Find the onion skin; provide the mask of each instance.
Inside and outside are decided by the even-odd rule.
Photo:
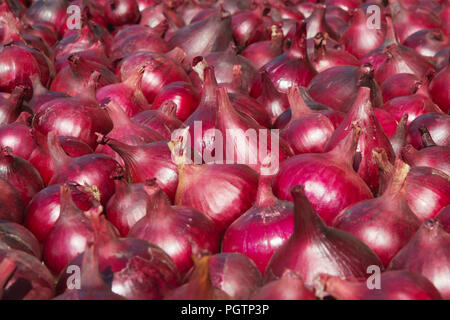
[[[22,158],[28,160],[33,151],[37,146],[30,132],[30,128],[26,125],[22,123],[15,122],[7,125],[0,126],[0,146],[4,148],[7,147],[11,149],[11,153],[14,155]]]
[[[380,124],[385,134],[388,138],[391,138],[395,133],[398,124],[396,120],[387,112],[382,109],[376,108],[372,111],[374,111],[375,116]]]
[[[387,102],[392,99],[397,97],[408,96],[414,94],[418,89],[421,85],[420,79],[413,74],[409,73],[399,73],[389,78],[381,84],[381,89],[383,98],[383,102]]]
[[[263,26],[262,21],[259,16],[255,13],[251,11],[243,11],[243,10],[232,16],[231,25],[232,35],[238,46],[246,48],[248,45],[261,40],[265,38],[265,31]]]
[[[128,237],[146,240],[158,246],[168,253],[177,266],[180,274],[183,275],[193,266],[192,255],[195,254],[195,250],[206,250],[212,253],[217,252],[219,247],[219,237],[213,222],[205,215],[197,210],[186,207],[176,206],[172,206],[168,197],[160,188],[154,180],[146,182],[143,188],[152,202],[148,202],[146,214],[143,218],[136,222],[127,235]],[[165,230],[160,229],[164,224]]]
[[[435,56],[437,52],[449,45],[449,40],[447,36],[439,29],[433,29],[429,30],[421,30],[416,32],[412,34],[404,41],[404,45],[408,47],[412,48],[417,52],[423,56],[427,57],[431,57]]]
[[[144,182],[149,179],[156,178],[161,187],[168,196],[173,200],[177,191],[178,179],[177,165],[173,162],[170,150],[165,142],[158,142],[140,145],[141,146],[133,146],[122,143],[116,140],[105,137],[101,139],[101,143],[107,145],[115,151],[123,159],[128,177],[135,183]]]
[[[66,23],[66,9],[69,5],[69,1],[65,0],[49,0],[51,1],[43,0],[34,1],[27,11],[26,16],[32,21],[42,23],[47,23],[54,26],[61,36],[64,34],[64,30],[67,28]]]
[[[134,75],[136,71],[145,66],[145,71],[142,77],[141,84],[142,91],[149,104],[152,103],[157,95],[163,87],[173,82],[182,81],[190,83],[190,80],[183,68],[175,61],[163,54],[147,52],[140,52],[129,55],[118,63],[115,72],[118,77],[123,81]]]
[[[100,64],[86,59],[76,54],[73,54],[68,57],[68,65],[61,69],[54,78],[50,87],[51,90],[61,92],[73,97],[78,96],[84,93],[89,85],[89,81],[93,72],[96,71],[101,75],[98,80],[97,87],[98,88],[118,82],[118,80],[114,74],[106,67]]]
[[[352,18],[349,26],[343,34],[339,42],[345,46],[345,50],[359,59],[368,53],[374,50],[384,42],[386,31],[386,25],[384,16],[381,17],[381,24],[379,28],[369,28],[368,20],[370,16],[367,16],[363,8],[359,8],[351,11]]]
[[[30,163],[36,168],[42,178],[45,185],[47,185],[55,173],[51,155],[50,155],[47,142],[47,138],[34,130],[32,130],[37,144],[38,145],[31,154],[29,158]],[[79,139],[73,137],[59,136],[58,139],[62,148],[67,155],[71,157],[79,157],[93,153],[93,150],[85,143]]]
[[[35,112],[40,111],[41,106],[50,101],[54,99],[62,98],[66,98],[69,96],[61,92],[51,91],[47,89],[47,88],[43,86],[39,77],[37,74],[33,74],[30,78],[32,85],[33,91],[33,95],[32,99],[28,103],[29,107]]]
[[[414,272],[420,273],[431,281],[441,294],[443,299],[449,299],[450,292],[449,279],[449,251],[450,234],[446,233],[438,220],[431,219],[423,222],[420,228],[414,236],[404,248],[394,257],[389,266],[389,270],[396,270],[405,269]]]
[[[26,95],[24,86],[19,86],[13,89],[12,94],[2,94],[0,97],[0,125],[9,124],[15,121],[23,110],[22,104]]]
[[[4,148],[0,150],[0,178],[1,178],[9,182],[18,192],[24,204],[28,204],[32,197],[38,192],[44,188],[44,185],[42,179],[36,169],[28,161],[16,156],[10,154],[9,148]]]
[[[136,0],[108,0],[105,5],[105,18],[108,24],[115,27],[120,26],[126,24],[133,24],[138,22],[140,16],[139,7]]]
[[[167,300],[231,300],[232,298],[222,290],[213,286],[210,271],[210,256],[204,256],[199,258],[195,258],[194,262],[195,266],[189,281],[177,288],[167,294],[164,299]]]
[[[308,86],[312,79],[317,73],[309,60],[307,55],[306,36],[306,23],[296,23],[296,30],[293,42],[288,51],[273,60],[262,67],[268,74],[277,90],[285,94],[290,86]],[[252,97],[257,98],[261,93],[262,88],[260,74],[257,74],[253,81],[250,93]]]
[[[179,181],[175,199],[175,204],[194,208],[210,217],[214,222],[219,232],[224,232],[227,227],[235,220],[249,209],[255,200],[258,176],[256,172],[247,166],[239,164],[212,164],[203,165],[185,164],[178,165]]]
[[[0,242],[11,249],[20,250],[31,255],[34,255],[36,258],[41,259],[41,248],[39,243],[32,233],[27,229],[21,225],[16,223],[0,220]]]
[[[292,116],[288,125],[281,131],[280,136],[288,142],[295,154],[310,153],[319,153],[323,152],[327,143],[334,133],[335,129],[330,119],[320,112],[314,112],[307,107],[300,94],[297,88],[291,87],[288,92],[288,97]]]
[[[448,205],[440,211],[436,217],[436,219],[440,221],[443,226],[444,230],[448,233],[450,233],[450,205]]]
[[[357,153],[354,165],[359,175],[367,184],[375,195],[378,190],[378,168],[372,156],[372,151],[376,148],[381,148],[385,150],[390,161],[393,162],[395,155],[389,140],[385,134],[380,124],[376,118],[370,100],[370,89],[366,87],[360,87],[358,93],[345,118],[328,141],[324,151],[331,151],[352,129],[352,124],[356,121],[361,128],[361,135],[358,142]]]
[[[369,289],[366,281],[358,281],[358,279],[344,280],[335,276],[321,275],[316,283],[316,294],[323,296],[329,295],[338,300],[442,300],[440,293],[432,283],[426,278],[418,273],[411,272],[403,270],[397,271],[388,271],[381,274],[380,282],[382,284],[380,289]]]
[[[280,92],[276,89],[269,76],[266,70],[261,71],[262,90],[261,94],[257,100],[263,105],[269,116],[273,123],[285,110],[289,108],[289,102],[286,95]]]
[[[0,265],[9,260],[15,267],[11,276],[0,290],[0,294],[3,292],[1,299],[5,300],[47,300],[53,298],[55,293],[54,280],[52,275],[45,265],[36,257],[18,250],[12,250],[0,245]]]
[[[448,89],[450,81],[450,63],[447,66],[437,73],[435,77],[432,80],[429,87],[429,91],[430,95],[433,100],[444,112],[448,113],[450,110],[450,94]]]
[[[308,92],[314,100],[338,111],[347,112],[358,94],[358,90],[361,85],[367,86],[371,88],[370,95],[373,108],[381,107],[382,99],[380,88],[373,78],[374,68],[369,64],[365,64],[360,67],[350,66],[336,66],[320,73],[313,78],[308,88]]]
[[[357,238],[349,233],[326,226],[322,219],[317,215],[306,196],[302,186],[295,186],[292,191],[295,206],[294,223],[294,230],[292,236],[281,246],[277,249],[269,262],[265,274],[265,282],[282,277],[283,273],[288,269],[297,272],[304,280],[306,286],[311,288],[317,275],[324,273],[341,277],[345,279],[352,277],[365,277],[368,266],[373,265],[383,268],[379,259],[373,251]]]
[[[169,42],[172,46],[182,48],[186,53],[186,59],[190,61],[197,56],[205,56],[211,52],[224,51],[232,39],[231,26],[231,18],[230,14],[219,7],[214,15],[204,20],[198,21],[182,28],[175,32],[171,37]]]
[[[160,90],[158,94],[155,98],[152,105],[152,109],[159,109],[167,99],[173,102],[177,105],[176,116],[180,121],[184,121],[191,115],[192,115],[197,108],[200,102],[200,96],[196,89],[190,84],[185,82],[177,81],[169,84]]]
[[[301,278],[294,272],[287,270],[280,279],[271,281],[260,288],[251,296],[251,300],[316,300],[314,294],[309,290],[305,286]]]
[[[96,249],[92,245],[87,248],[83,257],[83,262],[81,268],[80,288],[69,288],[63,293],[54,298],[54,300],[124,300],[124,298],[112,292],[105,281],[102,279],[99,268]]]
[[[413,167],[407,177],[406,188],[408,203],[411,209],[421,221],[428,219],[434,218],[436,215],[442,208],[450,203],[450,177],[442,172],[442,171],[426,167]]]
[[[58,184],[45,188],[35,195],[27,207],[25,217],[24,226],[34,234],[39,243],[43,244],[52,227],[58,219],[60,215],[60,206],[61,202],[60,193],[61,185]],[[98,190],[94,187],[87,187],[72,183],[68,184],[69,189],[70,188],[72,199],[77,208],[83,211],[88,211],[93,208],[98,200]]]
[[[70,262],[74,258],[81,253],[87,248],[88,243],[94,241],[94,230],[89,218],[79,209],[75,205],[72,200],[70,190],[67,185],[63,185],[60,190],[61,194],[60,216],[48,233],[43,248],[43,258],[46,265],[55,275],[59,274]],[[92,214],[100,214],[103,207],[99,206],[92,209]]]
[[[177,109],[177,105],[173,102],[167,99],[160,107],[159,109],[153,110],[148,110],[140,113],[133,117],[132,121],[139,124],[154,130],[161,134],[165,140],[171,140],[172,132],[177,129],[183,126],[183,123],[177,119],[176,115]]]
[[[382,195],[374,199],[366,200],[350,206],[343,210],[334,220],[333,226],[353,234],[359,238],[373,250],[383,263],[384,266],[387,266],[396,253],[406,244],[420,226],[420,221],[408,206],[406,194],[406,180],[409,170],[409,166],[399,159],[397,159],[393,170],[393,175],[387,185]],[[379,161],[378,166],[385,165]],[[382,237],[384,241],[378,241]]]
[[[16,188],[4,179],[0,179],[0,219],[3,220],[19,223],[23,223],[24,213],[24,204],[22,199],[19,193]]]
[[[419,149],[423,148],[423,145],[421,135],[419,128],[423,126],[427,128],[430,133],[433,140],[437,145],[450,147],[450,116],[444,114],[436,113],[428,113],[418,117],[413,121],[409,124],[407,132],[407,142],[411,144],[414,148]]]
[[[288,239],[292,233],[293,227],[293,203],[286,201],[282,201],[275,198],[272,191],[271,184],[274,177],[260,175],[258,183],[258,189],[255,204],[240,217],[233,222],[227,229],[222,240],[222,252],[238,252],[248,257],[254,261],[263,275],[267,265],[274,251]]]
[[[307,38],[312,38],[316,36],[319,32],[323,33],[327,33],[329,37],[335,40],[339,40],[339,36],[328,24],[325,15],[326,6],[321,4],[316,4],[315,8],[310,16],[304,20],[307,22]]]
[[[403,148],[401,153],[403,158],[409,165],[414,166],[421,166],[430,167],[441,171],[447,175],[450,175],[450,148],[448,147],[433,146],[424,148],[420,150],[416,150],[411,145],[407,145],[407,146]]]

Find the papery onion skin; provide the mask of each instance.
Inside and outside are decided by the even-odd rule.
[[[107,22],[112,26],[120,26],[126,24],[133,24],[138,22],[140,16],[139,7],[136,0],[108,0],[105,5],[105,17]]]
[[[21,123],[15,123],[0,126],[0,147],[9,147],[14,155],[18,156],[24,159],[29,159],[29,158],[33,151],[37,146],[30,132],[30,128],[26,125]]]
[[[450,205],[448,205],[440,211],[436,217],[436,219],[440,221],[443,226],[444,230],[448,233],[450,233]]]
[[[450,81],[450,63],[447,66],[437,73],[430,83],[429,90],[430,95],[433,100],[444,112],[448,113],[450,110],[450,94],[448,89]]]
[[[306,286],[311,288],[317,275],[324,273],[344,278],[359,277],[365,277],[368,266],[375,265],[383,269],[382,264],[374,252],[361,241],[350,233],[326,226],[322,219],[317,214],[306,197],[303,186],[295,186],[292,191],[295,207],[293,235],[281,246],[277,249],[269,262],[265,274],[265,282],[282,277],[283,273],[288,269],[295,271],[304,279]]]
[[[408,145],[403,148],[401,153],[403,158],[409,165],[414,166],[421,166],[430,167],[441,171],[447,175],[450,175],[450,147],[433,146],[427,147],[420,150],[416,150],[412,145]]]
[[[21,197],[19,193],[16,188],[4,179],[0,179],[0,219],[3,220],[10,221],[18,223],[22,223],[24,216],[24,208],[25,206]]]
[[[55,26],[60,35],[62,35],[67,27],[66,24],[66,9],[69,5],[69,1],[65,0],[44,0],[40,0],[38,1],[34,1],[30,8],[27,11],[26,16],[31,19],[31,21],[43,23],[48,23]]]
[[[425,220],[418,231],[405,247],[394,257],[389,266],[389,270],[396,270],[405,269],[413,272],[417,272],[428,278],[439,291],[444,299],[449,299],[450,295],[449,273],[450,257],[449,252],[450,234],[446,233],[438,220],[432,219]]]
[[[12,249],[16,250],[20,250],[31,255],[34,255],[36,258],[41,259],[41,248],[39,243],[32,233],[27,229],[23,226],[17,223],[7,221],[3,220],[0,220],[0,242],[5,245]]]
[[[449,45],[449,40],[447,36],[439,29],[424,29],[416,32],[412,34],[405,40],[403,44],[408,47],[415,49],[420,55],[427,57],[431,57],[435,56],[437,52]]]
[[[407,134],[407,142],[413,145],[414,148],[418,149],[423,148],[422,137],[419,129],[423,126],[427,128],[430,133],[433,140],[437,145],[450,147],[450,116],[444,114],[436,113],[428,113],[418,117],[413,121],[409,124]]]
[[[316,300],[314,293],[305,287],[304,283],[301,278],[294,272],[287,270],[280,279],[272,281],[257,289],[255,293],[251,296],[251,300]]]
[[[384,284],[380,289],[369,289],[367,281],[358,281],[358,279],[343,280],[335,276],[321,275],[317,282],[316,289],[316,294],[323,297],[329,295],[338,300],[442,300],[440,293],[432,283],[426,278],[420,274],[403,270],[397,271],[386,271],[381,274],[380,282]]]
[[[33,197],[26,210],[24,225],[27,229],[31,231],[39,242],[43,244],[49,232],[54,224],[58,219],[60,214],[60,193],[61,185],[57,184],[48,187],[42,190]],[[93,208],[96,199],[95,188],[91,187],[86,187],[72,183],[68,185],[70,189],[73,202],[81,211],[87,211]]]
[[[416,75],[408,73],[399,73],[389,78],[381,85],[381,89],[384,103],[392,99],[397,97],[408,96],[413,94],[417,91],[421,84],[420,79]]]
[[[300,184],[305,185],[305,192],[312,205],[321,218],[329,225],[336,215],[344,208],[354,203],[364,200],[373,198],[371,191],[362,179],[354,171],[352,166],[360,129],[355,129],[335,149],[328,153],[318,154],[305,154],[294,156],[280,164],[280,169],[274,180],[273,187],[274,193],[279,199],[292,201],[292,196],[289,192],[293,187]],[[334,182],[330,186],[330,181]]]

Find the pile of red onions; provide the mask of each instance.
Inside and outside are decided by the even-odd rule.
[[[0,299],[117,300],[312,300],[316,299],[355,300],[450,300],[450,89],[450,6],[447,0],[169,0],[0,0]]]

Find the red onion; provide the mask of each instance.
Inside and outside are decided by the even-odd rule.
[[[80,288],[69,288],[63,293],[54,298],[54,300],[124,300],[124,298],[112,292],[107,283],[103,280],[99,269],[98,256],[95,246],[91,245],[87,247],[83,256],[83,261],[81,267],[81,271]]]
[[[190,83],[189,78],[180,64],[163,54],[147,52],[139,52],[128,56],[119,62],[116,68],[116,73],[123,82],[130,77],[134,76],[136,72],[145,66],[145,70],[141,82],[141,87],[144,95],[148,102],[152,103],[157,95],[163,87],[173,82],[182,81]]]
[[[390,137],[389,138],[392,147],[396,156],[396,157],[401,158],[401,151],[406,144],[406,125],[408,117],[408,113],[404,113],[400,120],[401,121],[398,121],[396,130],[394,134]]]
[[[237,252],[247,256],[254,261],[262,275],[274,251],[288,239],[292,233],[293,225],[293,206],[291,202],[278,200],[273,194],[271,184],[274,176],[268,176],[260,175],[257,192],[256,200],[253,206],[231,224],[226,231],[222,243],[222,252]]]
[[[0,200],[2,205],[0,207],[0,219],[14,222],[19,223],[23,223],[24,209],[24,204],[20,195],[16,188],[13,185],[2,179],[0,179]]]
[[[325,2],[327,6],[330,5],[338,6],[339,7],[347,11],[349,11],[352,9],[354,9],[361,5],[361,1],[359,0],[326,0]]]
[[[443,226],[444,230],[446,230],[449,234],[450,232],[450,205],[448,205],[440,211],[436,217],[436,219],[440,221]]]
[[[143,25],[151,27],[155,27],[160,24],[164,23],[168,25],[168,29],[165,35],[165,39],[167,40],[177,31],[181,28],[185,26],[185,24],[183,20],[178,13],[174,10],[173,5],[176,2],[168,1],[164,1],[154,6],[150,6],[143,10],[141,13],[140,25]]]
[[[439,14],[440,19],[442,23],[441,29],[442,29],[447,36],[450,36],[450,24],[449,20],[450,14],[450,5],[447,3],[442,5],[444,6]]]
[[[356,279],[344,280],[335,276],[321,275],[316,284],[316,295],[323,296],[329,295],[338,300],[441,300],[442,298],[439,292],[433,284],[426,278],[418,273],[411,272],[404,270],[398,271],[389,271],[381,273],[379,280],[381,284],[381,288],[368,288],[367,282]]]
[[[260,41],[251,44],[244,49],[241,53],[242,56],[246,58],[258,69],[262,67],[279,56],[283,54],[283,34],[279,27],[274,24],[271,28],[271,35],[270,40]]]
[[[150,31],[137,33],[125,34],[123,35],[119,32],[114,38],[116,42],[112,45],[110,49],[113,60],[117,60],[121,59],[130,54],[138,52],[143,52],[148,51],[152,52],[163,53],[168,52],[171,48],[166,41],[163,40],[159,34],[156,34],[157,29],[158,29],[164,27],[159,25],[154,28],[155,30],[152,32],[150,28],[146,27],[144,28]]]
[[[406,180],[410,167],[399,159],[397,159],[390,179],[386,186],[382,195],[374,199],[366,200],[350,206],[343,210],[334,220],[333,226],[353,234],[363,241],[376,253],[385,266],[387,266],[396,253],[406,244],[420,226],[420,221],[411,210],[408,206],[406,194]],[[379,166],[384,166],[380,157],[377,161]],[[374,157],[377,159],[380,156],[375,153]],[[384,241],[379,241],[382,237]]]
[[[421,127],[420,129],[422,133],[422,141],[424,148],[420,150],[416,150],[412,145],[408,145],[402,149],[402,157],[409,165],[414,166],[424,166],[433,168],[441,171],[450,176],[450,147],[444,146],[437,146],[432,139],[430,134],[426,128],[427,127]]]
[[[262,90],[261,94],[257,100],[262,104],[269,115],[272,123],[289,107],[289,102],[286,95],[278,91],[275,87],[266,70],[261,70],[261,82]]]
[[[248,10],[241,10],[231,17],[231,25],[232,35],[237,45],[243,48],[247,47],[248,45],[261,40],[264,40],[266,32],[261,19],[255,12]]]
[[[416,75],[408,73],[399,73],[392,76],[385,81],[381,84],[381,89],[384,103],[392,99],[397,97],[408,96],[414,94],[422,84],[420,80]]]
[[[373,78],[374,68],[369,64],[364,64],[360,67],[350,66],[336,66],[322,72],[313,78],[308,88],[308,92],[313,99],[335,110],[346,112],[348,111],[356,97],[360,86],[370,87],[370,99],[374,108],[380,107],[382,103],[382,99],[380,89]]]
[[[249,60],[237,54],[231,45],[226,51],[222,52],[215,52],[210,54],[205,57],[205,59],[208,65],[214,67],[216,79],[219,84],[226,83],[231,83],[233,80],[233,67],[237,65],[241,67],[241,74],[240,83],[242,88],[247,92],[253,78],[256,72],[256,70]]]
[[[319,274],[324,273],[341,277],[345,279],[353,277],[365,277],[368,266],[376,265],[382,268],[382,263],[373,251],[355,236],[349,233],[327,226],[315,211],[305,194],[303,186],[297,186],[292,189],[295,209],[293,234],[284,244],[277,249],[269,262],[265,274],[265,282],[282,277],[283,273],[288,269],[295,271],[304,279],[305,285],[311,289],[315,279]]]
[[[66,20],[67,14],[66,10],[69,5],[69,0],[37,0],[29,7],[26,13],[26,17],[30,19],[31,21],[41,23],[47,23],[54,26],[61,36],[67,27],[66,24]]]
[[[198,106],[200,101],[200,97],[197,91],[190,83],[182,82],[173,82],[162,88],[157,95],[154,100],[152,106],[153,109],[159,109],[166,100],[170,100],[175,103],[177,107],[176,112],[176,116],[179,120],[184,121],[195,111]]]
[[[99,268],[101,272],[103,280],[106,281],[113,292],[127,299],[138,300],[153,300],[162,299],[165,294],[179,285],[179,277],[176,266],[169,256],[162,250],[158,247],[146,241],[132,238],[118,238],[115,232],[111,226],[103,216],[94,216],[92,221],[95,228],[96,238],[95,243],[99,256]],[[67,286],[67,274],[63,272],[59,280],[57,289],[60,291],[65,290]],[[78,266],[82,264],[83,254],[80,254],[69,264]]]
[[[34,256],[18,250],[10,250],[5,247],[1,247],[0,250],[0,295],[3,300],[47,300],[53,298],[55,291],[54,284],[54,280],[48,269]]]
[[[375,78],[379,84],[383,84],[386,80],[395,75],[401,73],[408,73],[413,74],[422,79],[433,67],[428,60],[413,50],[409,48],[395,44],[387,46],[383,51],[386,56],[385,60],[379,65],[375,72]]]
[[[48,268],[56,275],[60,273],[76,256],[85,251],[89,243],[94,241],[94,230],[89,217],[73,203],[70,188],[66,185],[62,185],[60,189],[60,214],[57,220],[49,231],[45,240],[43,248],[43,259]],[[100,214],[103,208],[99,205],[90,209],[89,213],[93,215]]]
[[[285,53],[263,66],[263,68],[268,74],[278,91],[286,93],[288,88],[292,86],[307,86],[316,73],[307,56],[306,35],[306,23],[298,24],[297,22],[295,35],[292,43],[290,47]],[[253,82],[250,94],[253,97],[257,97],[261,94],[262,88],[260,74],[257,74]]]
[[[429,91],[430,95],[433,100],[443,111],[448,113],[450,110],[450,94],[448,89],[450,82],[450,64],[449,64],[439,72],[436,75],[432,80],[429,86]]]
[[[343,119],[345,114],[342,112],[333,110],[326,106],[312,99],[308,93],[306,87],[299,87],[298,91],[301,97],[307,106],[310,109],[321,113],[329,118],[335,128],[339,126]],[[292,110],[289,108],[283,112],[276,120],[273,125],[274,128],[284,129],[289,123],[292,117]]]
[[[55,34],[55,30],[49,24],[35,23],[30,24],[23,21],[21,29],[24,33],[35,36],[42,39],[44,41],[50,46],[54,46],[57,41],[57,34]]]
[[[28,103],[29,107],[35,112],[39,110],[43,104],[54,99],[63,98],[69,97],[65,94],[60,92],[52,91],[48,90],[47,88],[43,86],[40,80],[39,75],[34,74],[29,77],[32,83],[33,97]]]
[[[428,92],[427,87],[428,80],[424,80],[417,83],[415,92],[410,95],[397,97],[390,100],[383,104],[381,108],[388,112],[398,121],[400,120],[404,113],[408,113],[408,119],[407,123],[408,125],[414,120],[418,117],[424,114],[431,113],[442,113],[442,111],[431,99]]]
[[[72,158],[67,155],[59,143],[55,132],[51,132],[48,136],[48,147],[54,169],[54,174],[52,178],[49,182],[49,185],[64,183],[69,181],[73,181],[83,185],[89,185],[98,187],[102,204],[106,204],[109,199],[114,193],[114,183],[110,176],[119,165],[113,158],[102,154],[90,154],[76,158]]]
[[[195,250],[206,250],[212,253],[217,252],[219,247],[219,237],[214,225],[210,218],[197,210],[186,207],[176,206],[172,206],[167,196],[160,188],[154,180],[147,182],[143,188],[152,201],[148,203],[146,215],[141,219],[135,223],[128,233],[128,237],[143,239],[157,245],[166,252],[167,252],[176,264],[181,275],[185,274],[192,266],[193,262],[191,256],[196,253]],[[166,226],[163,231],[160,226]]]
[[[395,155],[389,140],[385,134],[373,111],[370,101],[370,89],[366,87],[360,87],[357,96],[344,119],[333,135],[328,141],[324,151],[329,151],[333,149],[351,132],[353,123],[357,122],[361,129],[361,135],[359,139],[354,162],[354,167],[360,177],[364,180],[375,194],[378,189],[378,168],[372,156],[372,151],[376,148],[381,148],[385,150],[390,161],[394,161]]]
[[[60,61],[60,66],[62,66],[69,56],[76,53],[87,59],[106,66],[110,65],[108,58],[108,49],[106,44],[92,22],[87,22],[76,32],[69,36],[64,37],[55,47],[55,58]]]
[[[173,200],[177,191],[178,179],[178,174],[176,166],[172,159],[171,153],[166,142],[157,142],[135,146],[129,145],[107,137],[100,137],[101,144],[105,144],[118,153],[123,160],[128,177],[135,183],[144,182],[149,179],[156,178],[158,183],[167,195]]]
[[[183,1],[183,3],[179,6],[178,7],[176,11],[183,20],[186,25],[191,23],[193,17],[203,10],[208,3],[208,2],[205,3],[197,1]]]
[[[43,244],[48,234],[60,215],[60,205],[61,201],[60,194],[61,185],[53,185],[42,190],[33,197],[26,210],[24,226],[31,231],[39,242]],[[75,204],[80,210],[85,211],[92,209],[100,199],[97,187],[84,186],[70,182],[68,186],[71,192],[72,199]]]
[[[97,84],[97,88],[119,82],[118,81],[114,74],[106,67],[96,62],[87,60],[76,54],[72,54],[67,59],[68,61],[68,65],[58,72],[50,87],[51,90],[61,92],[71,96],[79,96],[88,88],[92,73],[96,71],[100,74]]]
[[[412,6],[407,8],[403,7],[399,0],[391,0],[390,3],[391,14],[395,29],[400,41],[403,43],[409,36],[418,31],[424,29],[432,29],[441,27],[441,22],[438,16],[432,13],[428,10],[420,6]]]
[[[305,185],[305,191],[308,198],[312,205],[325,223],[330,224],[338,213],[346,207],[360,201],[373,198],[373,196],[370,190],[363,180],[357,175],[352,166],[361,130],[360,128],[354,128],[349,135],[337,145],[334,149],[327,153],[317,154],[305,154],[294,156],[280,164],[280,169],[274,181],[273,188],[275,194],[279,199],[286,200],[293,200],[289,190],[295,186],[300,184]]]
[[[444,114],[436,113],[428,113],[420,116],[410,123],[408,127],[407,138],[407,142],[411,144],[414,148],[419,149],[423,147],[421,133],[419,129],[424,125],[428,130],[433,140],[437,145],[450,147],[450,116]]]
[[[286,270],[283,274],[280,279],[272,281],[266,284],[262,287],[256,290],[256,292],[251,296],[251,300],[315,300],[315,295],[309,290],[305,287],[304,283],[301,278],[298,274],[290,270]]]
[[[32,133],[36,142],[37,146],[32,153],[29,158],[30,163],[36,168],[42,178],[45,185],[49,183],[54,174],[53,160],[48,148],[47,137],[32,129]],[[78,157],[92,153],[94,152],[88,145],[79,139],[72,137],[59,136],[58,139],[62,148],[67,155],[71,157]]]
[[[332,5],[327,5],[326,8],[326,18],[327,20],[332,17],[340,18],[342,20],[346,22],[349,22],[351,18],[351,13],[345,10],[338,6]]]
[[[231,300],[232,298],[222,290],[213,286],[211,277],[209,264],[210,258],[208,255],[200,258],[194,258],[195,268],[188,282],[170,292],[165,296],[165,300]]]
[[[277,157],[277,163],[280,163],[292,155],[292,151],[288,143],[271,131],[267,132],[265,136],[260,133],[265,129],[249,116],[237,112],[233,107],[229,99],[227,92],[225,88],[219,88],[217,92],[217,108],[216,127],[223,136],[223,154],[227,160],[233,163],[245,163],[256,171],[260,172],[260,167],[266,154],[261,158],[261,152],[266,152],[272,156]],[[232,130],[244,132],[251,130],[257,135],[256,139],[246,139],[234,138],[226,133]],[[278,146],[274,147],[272,139],[278,139]],[[262,143],[266,145],[266,150],[260,149]],[[234,150],[234,154],[231,158],[229,150]],[[271,159],[272,162],[276,160]],[[271,153],[277,153],[274,155]]]
[[[450,265],[449,256],[449,252],[450,234],[446,233],[438,220],[431,219],[423,222],[419,230],[408,243],[394,258],[391,262],[389,268],[391,270],[398,270],[405,269],[414,272],[420,273],[431,281],[438,290],[444,299],[449,299],[450,295],[449,276]]]
[[[194,208],[207,215],[214,221],[219,232],[223,232],[230,224],[249,209],[252,205],[255,199],[258,176],[256,172],[246,165],[238,164],[217,164],[213,163],[205,165],[195,164],[191,164],[188,159],[177,159],[178,164],[179,182],[176,192],[175,204]],[[204,184],[202,181],[208,181]]]
[[[115,27],[120,26],[126,24],[132,24],[136,23],[139,19],[140,15],[139,8],[136,0],[108,0],[105,5],[105,17],[108,24]]]
[[[112,101],[107,102],[106,109],[113,123],[113,130],[107,134],[109,138],[114,138],[123,143],[135,146],[139,146],[148,143],[159,141],[163,141],[164,137],[156,131],[150,128],[143,126],[131,121],[120,106],[113,99]],[[107,146],[99,145],[96,150],[97,153],[103,153],[114,157],[117,161],[121,161],[120,157],[112,150]]]
[[[351,54],[345,51],[340,50],[326,49],[326,38],[324,34],[320,32],[315,35],[314,40],[314,54],[312,58],[311,57],[311,62],[315,69],[319,73],[328,69],[335,66],[344,65],[359,66],[360,64],[357,58],[356,58]]]
[[[16,188],[20,195],[25,206],[37,192],[44,188],[44,185],[40,176],[36,169],[26,160],[16,156],[12,155],[7,147],[0,150],[0,178],[1,178],[9,182],[12,186]]]
[[[231,17],[229,12],[223,11],[221,7],[219,7],[214,15],[206,19],[192,23],[180,29],[174,33],[169,42],[172,46],[181,48],[186,52],[188,61],[190,61],[197,56],[205,56],[210,53],[216,51],[224,51],[232,39],[231,28]]]
[[[132,121],[141,125],[149,128],[154,130],[163,136],[165,140],[171,140],[171,136],[173,131],[183,126],[183,123],[177,119],[176,115],[177,109],[177,105],[170,100],[166,100],[158,109],[154,110],[148,110],[140,113],[133,117]]]
[[[20,224],[8,221],[0,220],[0,242],[5,245],[12,249],[16,250],[20,250],[31,255],[34,255],[36,258],[41,259],[41,251],[40,244],[31,232]]]
[[[2,93],[0,96],[0,125],[9,124],[15,121],[23,110],[22,104],[24,100],[25,96],[25,87],[19,86],[13,89],[12,94]]]
[[[30,128],[26,125],[20,122],[13,122],[15,123],[0,126],[0,147],[6,147],[10,148],[12,154],[16,156],[20,157],[28,160],[33,151],[37,146],[30,132]]]
[[[309,17],[305,19],[307,25],[306,30],[307,28],[307,38],[311,38],[315,37],[317,33],[326,33],[331,38],[337,40],[339,39],[339,35],[335,33],[333,29],[329,26],[325,18],[325,12],[326,6],[323,4],[316,4],[315,8]]]
[[[94,1],[96,0],[72,0],[71,5],[77,5],[81,7],[81,11],[92,21],[101,26],[105,28],[108,27],[104,17],[105,13],[105,4],[106,0]]]
[[[436,62],[436,69],[437,71],[441,71],[443,69],[449,64],[450,56],[450,46],[448,46],[436,53],[437,54],[433,57]]]
[[[333,135],[335,128],[327,116],[319,112],[315,112],[307,107],[298,90],[299,88],[291,87],[288,92],[288,96],[291,112],[291,120],[281,132],[280,136],[288,142],[295,154],[308,153],[319,153],[324,152],[324,149],[331,136]]]
[[[384,16],[381,16],[379,21],[380,25],[374,28],[374,25],[369,24],[370,20],[369,21],[370,16],[361,8],[352,11],[352,18],[349,26],[341,37],[340,42],[345,46],[345,50],[359,59],[368,53],[374,50],[384,43],[386,32],[386,26]]]
[[[449,45],[449,40],[447,36],[439,29],[432,29],[430,30],[421,30],[416,32],[412,34],[404,41],[404,45],[413,49],[423,56],[428,57],[433,57],[439,51]]]
[[[397,121],[386,111],[382,109],[376,108],[374,109],[373,109],[375,116],[380,124],[386,136],[389,138],[394,135],[395,132],[397,127]]]

